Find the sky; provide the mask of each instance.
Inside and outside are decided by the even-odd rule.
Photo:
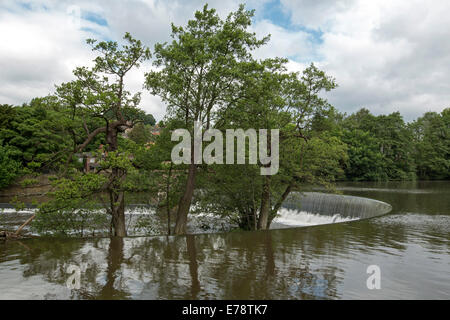
[[[212,0],[207,3],[224,18],[241,3],[245,3],[247,9],[256,9],[251,29],[260,37],[271,34],[270,43],[254,52],[256,58],[285,57],[289,59],[288,67],[289,71],[301,71],[312,62],[336,79],[339,87],[325,95],[329,102],[342,112],[352,113],[364,107],[377,115],[399,111],[406,121],[411,121],[428,111],[439,112],[450,105],[450,2],[446,0],[421,1],[415,0],[259,0]],[[81,0],[77,1],[61,0],[0,0],[0,103],[19,105],[36,97],[52,94],[56,85],[73,80],[72,70],[78,66],[90,65],[94,56],[85,40],[89,38],[120,41],[127,31],[152,49],[156,43],[170,41],[170,24],[185,25],[206,2],[198,0]],[[165,116],[165,106],[160,99],[143,90],[144,73],[152,67],[150,61],[126,76],[127,88],[130,92],[143,91],[141,107],[160,121]]]

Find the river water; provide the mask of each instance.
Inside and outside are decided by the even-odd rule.
[[[42,238],[0,243],[0,299],[302,299],[450,299],[450,182],[341,183],[337,188],[345,194],[381,200],[393,205],[393,211],[387,215],[371,219],[332,224],[256,232],[238,232],[170,237],[138,237],[122,239],[97,238],[93,239],[66,239]],[[380,289],[368,289],[367,280],[372,275],[367,273],[368,267],[374,265],[380,269]]]

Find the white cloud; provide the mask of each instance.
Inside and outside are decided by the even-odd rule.
[[[50,19],[41,13],[25,12],[19,20],[16,14],[8,12],[0,12],[0,41],[2,45],[0,52],[0,80],[3,85],[0,88],[0,98],[3,103],[21,103],[31,98],[30,94],[40,93],[45,94],[52,90],[53,84],[70,78],[73,66],[89,59],[89,52],[80,45],[83,34],[71,28],[64,16],[59,14],[53,15]],[[62,58],[66,52],[72,52],[71,58],[67,59]]]
[[[299,1],[281,0],[281,7],[293,26],[288,30],[279,26],[287,24],[268,20],[263,1],[247,1],[247,8],[256,8],[258,18],[252,27],[259,37],[272,33],[271,41],[267,46],[258,50],[256,54],[259,58],[274,56],[292,57],[287,67],[294,71],[302,70],[311,60],[336,78],[340,87],[327,95],[331,102],[342,111],[352,112],[365,106],[375,113],[387,113],[399,110],[408,121],[429,110],[440,111],[445,107],[449,107],[450,95],[450,28],[450,4],[445,0],[436,0],[431,3],[415,0],[387,0],[371,1],[361,0],[321,1],[303,0]],[[132,0],[124,1],[91,0],[69,1],[34,0],[21,2],[6,0],[0,3],[0,39],[2,46],[0,53],[0,103],[21,104],[36,96],[42,96],[53,92],[54,85],[72,79],[71,71],[76,66],[89,64],[92,54],[84,40],[89,37],[119,40],[127,30],[151,48],[156,42],[170,41],[170,22],[183,26],[203,4],[203,0],[185,1]],[[152,96],[142,88],[144,72],[150,68],[148,64],[129,75],[128,87],[130,91],[143,91],[142,107],[160,120],[163,116],[166,108],[159,98]],[[210,7],[216,8],[222,16],[237,8],[240,0],[226,1],[209,1]],[[81,26],[77,27],[67,9],[75,4],[82,12]],[[86,12],[106,20],[107,25],[100,25],[86,18]],[[314,37],[321,33],[320,40]]]
[[[293,22],[321,30],[323,42],[317,48],[322,58],[319,64],[336,79],[341,87],[327,95],[332,103],[342,110],[352,112],[361,107],[366,107],[375,113],[387,113],[399,110],[407,120],[412,120],[427,111],[439,111],[450,106],[450,44],[447,40],[450,36],[450,4],[445,0],[429,2],[419,1],[384,0],[377,1],[352,0],[328,4],[329,8],[318,7],[310,1],[295,2],[282,0],[287,10],[291,10]],[[316,17],[321,11],[324,17]]]
[[[72,70],[76,67],[90,64],[93,56],[85,42],[87,38],[100,38],[120,41],[125,32],[129,32],[136,38],[141,40],[152,49],[156,42],[170,41],[171,21],[177,25],[183,25],[193,17],[195,11],[203,7],[204,1],[170,1],[136,0],[120,1],[100,0],[94,1],[88,0],[72,1],[68,0],[56,1],[47,0],[21,1],[4,0],[0,5],[0,41],[3,45],[0,51],[0,80],[3,85],[0,88],[0,103],[21,104],[37,96],[44,96],[53,92],[55,85],[72,79]],[[151,68],[151,64],[146,64],[128,76],[127,89],[133,93],[138,91],[142,92],[141,108],[154,115],[157,120],[162,119],[165,113],[165,106],[158,97],[152,96],[142,88],[145,72]],[[209,1],[209,8],[215,8],[223,18],[231,11],[237,9],[239,1],[216,1]],[[100,25],[86,19],[86,13],[94,14],[107,21],[107,26]],[[81,21],[77,20],[77,10],[81,16]],[[253,7],[260,6],[256,0]]]
[[[312,59],[314,52],[311,36],[309,33],[299,31],[295,32],[286,30],[281,27],[274,24],[267,20],[262,20],[255,23],[252,27],[258,38],[262,38],[270,34],[270,41],[268,45],[258,48],[255,53],[255,57],[262,59],[273,57],[286,57],[298,59]]]

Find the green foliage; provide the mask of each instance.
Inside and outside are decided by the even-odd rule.
[[[342,179],[344,172],[342,165],[347,161],[348,157],[347,151],[348,147],[345,143],[338,138],[327,133],[322,134],[314,137],[307,143],[303,144],[306,146],[302,149],[302,155],[298,156],[303,162],[303,166],[301,174],[302,180],[306,181],[313,184],[326,185],[330,182],[333,182],[337,179]]]
[[[429,112],[414,122],[410,125],[414,138],[414,157],[419,178],[424,179],[450,179],[450,110],[448,107],[440,114],[433,112]]]
[[[51,160],[55,154],[69,145],[70,141],[65,123],[63,120],[64,114],[53,97],[48,97],[44,98],[35,98],[31,102],[20,107],[14,107],[12,112],[9,112],[7,120],[3,119],[5,125],[0,128],[0,140],[3,140],[3,145],[8,145],[10,148],[10,155],[24,166],[28,167],[32,170],[40,169],[45,164]]]
[[[136,144],[143,145],[151,141],[153,136],[151,132],[151,127],[142,123],[137,123],[131,130],[128,134],[129,139],[130,139],[136,143]]]
[[[109,230],[109,217],[96,206],[87,207],[84,202],[79,202],[80,207],[54,211],[50,211],[44,214],[42,213],[38,214],[32,225],[32,230],[42,235],[61,236],[73,236],[82,237],[108,234]]]
[[[70,236],[71,235],[82,236],[95,234],[95,232],[102,232],[104,233],[109,231],[109,217],[102,211],[98,204],[100,198],[98,196],[104,186],[107,182],[107,177],[103,175],[93,174],[84,174],[74,171],[70,177],[55,180],[52,184],[55,191],[49,194],[53,199],[40,205],[32,225],[33,230],[41,234]]]
[[[124,141],[121,134],[146,118],[145,112],[139,108],[140,98],[140,93],[132,94],[125,89],[125,77],[131,69],[139,67],[141,63],[150,58],[150,50],[143,45],[141,41],[133,38],[128,32],[124,37],[124,44],[119,46],[117,42],[88,39],[87,43],[92,46],[92,50],[97,54],[93,67],[79,67],[74,70],[75,80],[61,85],[57,87],[57,102],[70,112],[67,122],[72,125],[70,129],[72,140],[70,151],[72,156],[76,153],[87,151],[89,147],[95,146],[95,139],[104,138],[105,145],[93,152],[99,166],[94,173],[95,178],[87,174],[85,183],[98,183],[99,179],[107,180],[95,189],[96,194],[105,193],[108,197],[107,201],[100,197],[106,210],[111,216],[111,231],[113,235],[126,236],[126,230],[124,209],[125,205],[125,192],[136,188],[127,176],[136,176],[135,169],[132,163],[130,151],[137,148],[132,142]],[[53,195],[57,204],[70,209],[62,211],[61,217],[71,220],[71,215],[78,204],[80,194],[90,184],[82,185],[76,182],[82,178],[75,176],[68,178],[64,177],[55,181],[56,191]],[[63,173],[67,174],[68,169],[78,170],[79,164],[73,164],[69,160]],[[88,119],[98,119],[94,126],[89,126]],[[61,212],[61,209],[53,209],[42,212]],[[63,190],[65,195],[57,194]]]
[[[388,178],[383,169],[384,168],[382,155],[379,151],[379,147],[377,139],[373,137],[370,133],[357,129],[351,130],[344,130],[343,141],[348,145],[348,162],[345,170],[347,178],[355,180],[372,181],[384,180]]]
[[[38,179],[34,178],[27,178],[20,181],[20,185],[23,187],[33,186],[34,185],[38,184]]]
[[[256,229],[263,214],[263,206],[269,207],[269,222],[276,214],[280,204],[289,193],[295,189],[300,189],[303,182],[326,185],[343,175],[342,164],[346,159],[346,145],[326,130],[326,126],[331,126],[335,112],[324,99],[319,97],[319,92],[330,90],[336,87],[334,80],[312,65],[301,74],[286,74],[284,65],[286,61],[282,59],[269,59],[264,61],[251,63],[251,72],[243,80],[243,99],[222,113],[223,126],[219,128],[223,131],[229,128],[256,129],[280,129],[280,168],[278,174],[271,176],[261,176],[260,169],[264,166],[260,163],[253,165],[213,165],[201,173],[198,185],[202,191],[196,197],[196,210],[214,213],[227,218],[244,229]],[[245,147],[248,151],[248,142]],[[319,114],[321,119],[319,124]]]
[[[4,104],[0,104],[0,128],[8,128],[12,126],[12,123],[15,118],[16,114],[16,109],[11,105]]]
[[[11,148],[7,146],[5,147],[0,145],[0,189],[6,187],[12,183],[21,171],[21,164],[17,161],[12,158],[11,153],[12,153]]]
[[[280,204],[289,192],[302,189],[306,183],[330,187],[335,180],[367,180],[450,179],[450,108],[441,113],[429,112],[408,125],[398,113],[374,116],[366,108],[348,116],[341,114],[324,98],[323,93],[337,88],[336,80],[312,64],[300,73],[287,73],[286,58],[256,60],[251,53],[268,42],[269,36],[259,39],[249,30],[254,12],[245,10],[243,5],[223,19],[206,4],[185,27],[172,26],[172,42],[155,44],[153,65],[157,68],[145,74],[145,88],[162,99],[167,106],[167,117],[158,124],[162,129],[159,136],[151,135],[151,126],[155,125],[155,118],[139,108],[140,93],[132,94],[125,90],[125,74],[150,58],[150,50],[129,34],[125,34],[123,47],[112,41],[87,40],[97,54],[92,67],[79,67],[74,70],[75,80],[58,85],[55,96],[36,98],[21,106],[0,105],[0,189],[8,186],[19,174],[30,174],[32,178],[22,180],[22,187],[34,185],[38,180],[33,177],[40,173],[58,173],[52,180],[51,201],[40,205],[33,227],[38,233],[86,236],[110,230],[113,213],[123,210],[127,198],[139,193],[159,209],[170,214],[184,194],[194,194],[194,212],[210,212],[225,218],[245,229],[255,229],[264,207],[269,209],[269,223],[275,216]],[[198,165],[193,172],[196,192],[188,193],[186,172],[193,167],[171,163],[171,152],[176,142],[170,141],[173,129],[183,128],[193,131],[193,121],[201,121],[205,128],[217,128],[223,133],[228,129],[278,129],[280,133],[280,168],[275,176],[261,176],[262,163],[248,164],[238,165]],[[92,152],[98,164],[94,172],[85,173],[74,155],[83,152]],[[154,231],[154,216],[139,218],[135,227],[142,232]]]
[[[211,124],[214,114],[225,108],[230,99],[234,98],[240,87],[238,81],[244,76],[245,66],[251,58],[250,52],[267,42],[268,38],[257,39],[254,33],[248,31],[254,12],[245,10],[242,4],[236,12],[229,14],[225,20],[220,19],[215,10],[205,5],[202,11],[196,11],[194,20],[189,20],[185,28],[172,25],[172,43],[156,44],[154,51],[154,65],[160,69],[156,71],[151,71],[146,74],[146,88],[153,94],[160,96],[167,105],[169,115],[174,118],[184,120],[186,124],[196,120]]]
[[[412,133],[404,122],[401,116],[398,112],[387,115],[373,116],[366,108],[359,111],[343,120],[343,124],[344,130],[343,139],[349,146],[349,161],[346,171],[347,178],[353,180],[407,180],[415,178],[415,167],[413,155]]]
[[[144,125],[154,126],[156,124],[156,120],[154,118],[152,114],[147,114],[143,115],[141,120],[142,120]]]

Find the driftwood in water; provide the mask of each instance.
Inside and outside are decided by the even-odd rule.
[[[17,239],[21,238],[20,233],[26,225],[27,225],[34,219],[36,215],[34,214],[29,218],[18,228],[16,232],[0,231],[0,240],[6,240]]]
[[[30,218],[25,221],[17,230],[15,233],[16,236],[20,236],[19,235],[23,228],[31,222],[36,216],[36,214],[33,214]]]
[[[10,232],[6,231],[0,231],[0,240],[6,240],[17,239],[21,237],[15,233]]]

